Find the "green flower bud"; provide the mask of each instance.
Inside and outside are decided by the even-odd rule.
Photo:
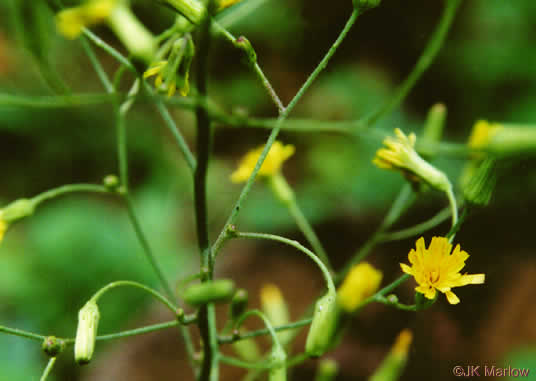
[[[3,207],[5,208],[0,209],[1,215],[1,219],[8,224],[25,217],[30,216],[34,213],[35,207],[35,202],[31,199],[19,199]]]
[[[93,300],[89,300],[79,312],[77,332],[76,335],[74,353],[76,362],[81,365],[89,363],[92,357],[94,350],[100,315],[97,304]]]
[[[231,301],[230,310],[230,318],[233,322],[240,317],[246,310],[248,305],[249,298],[247,290],[243,289],[238,289],[234,295]]]
[[[257,55],[250,42],[246,37],[242,36],[239,36],[235,41],[234,45],[245,53],[247,61],[246,62],[249,66],[253,66],[256,64],[257,60]]]
[[[313,318],[307,338],[306,343],[306,353],[314,358],[322,355],[328,350],[334,339],[338,322],[339,310],[337,307],[336,297],[336,293],[328,291],[328,293],[316,302],[314,312]]]
[[[201,306],[210,303],[228,301],[233,297],[235,290],[233,281],[225,279],[212,281],[195,284],[186,289],[183,295],[185,302],[193,306]]]
[[[439,103],[432,106],[429,111],[424,126],[422,138],[418,144],[419,151],[425,158],[429,159],[436,155],[437,145],[441,140],[447,114],[447,110],[444,104]]]
[[[51,357],[55,357],[64,350],[65,346],[65,344],[64,340],[62,340],[54,336],[47,336],[43,341],[42,345],[42,349],[47,355]]]
[[[108,190],[112,191],[116,191],[120,184],[119,178],[115,175],[111,174],[112,175],[107,175],[103,180],[103,184]]]
[[[338,372],[338,365],[335,360],[331,359],[322,359],[319,363],[317,369],[317,373],[314,381],[331,381],[335,380],[335,378]]]
[[[202,3],[196,0],[164,0],[191,22],[196,25],[200,23],[204,16],[206,10]]]
[[[495,160],[491,158],[488,158],[483,160],[474,160],[467,164],[462,174],[460,182],[464,197],[470,204],[482,207],[487,206],[490,200],[496,183]]]
[[[286,376],[287,371],[286,370],[286,362],[287,356],[285,351],[283,347],[278,344],[274,344],[272,351],[270,355],[270,361],[272,366],[269,371],[269,375],[268,380],[271,381],[286,381],[287,377]]]
[[[261,356],[261,353],[259,347],[254,339],[250,338],[251,339],[246,339],[237,341],[232,344],[233,349],[240,358],[247,361],[253,362],[259,360]]]

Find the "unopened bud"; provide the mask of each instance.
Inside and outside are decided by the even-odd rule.
[[[183,297],[185,302],[193,306],[199,306],[211,303],[227,301],[233,297],[235,290],[233,281],[225,279],[220,280],[208,281],[192,285],[185,290]]]
[[[376,7],[380,5],[381,1],[382,0],[353,0],[354,7],[359,10],[364,10]]]
[[[79,312],[77,332],[75,342],[74,355],[75,353],[75,361],[81,365],[89,363],[92,357],[94,351],[100,315],[98,307],[94,301],[89,300]]]
[[[7,223],[11,223],[22,218],[32,215],[34,212],[36,204],[32,199],[19,199],[3,207],[5,208],[0,209],[1,215],[1,219]]]
[[[110,191],[116,191],[120,184],[119,178],[115,175],[111,174],[112,175],[107,175],[103,180],[103,185]]]
[[[250,42],[246,37],[242,36],[239,36],[235,41],[234,45],[245,53],[247,61],[246,62],[249,66],[253,66],[256,64],[257,60],[257,55]]]
[[[421,154],[422,155],[427,158],[432,158],[436,153],[438,144],[441,140],[447,114],[447,110],[444,104],[439,103],[432,106],[429,111],[424,126],[422,137],[418,144],[418,149]]]
[[[47,355],[51,357],[55,357],[60,353],[62,352],[65,347],[65,343],[64,340],[62,340],[54,336],[47,336],[43,341],[42,345],[42,349]]]
[[[268,381],[286,381],[286,362],[287,356],[285,351],[282,345],[278,344],[274,344],[272,351],[270,355],[270,362],[272,366],[269,371]]]
[[[334,381],[339,369],[337,362],[335,360],[327,358],[320,361],[318,365],[317,370],[315,381]]]
[[[487,206],[490,200],[496,183],[495,160],[491,158],[487,158],[483,160],[474,160],[468,163],[463,171],[460,183],[464,197],[470,204],[482,207]]]
[[[329,348],[332,343],[335,336],[339,313],[337,306],[337,296],[335,292],[329,291],[326,295],[322,297],[316,302],[312,321],[306,341],[306,353],[313,357],[317,357],[323,355]]]

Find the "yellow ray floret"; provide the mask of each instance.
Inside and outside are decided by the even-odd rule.
[[[376,269],[368,263],[364,262],[353,267],[348,274],[342,284],[337,291],[337,298],[339,306],[347,312],[352,312],[367,298],[377,291],[381,283],[383,276],[382,272]]]
[[[276,141],[272,146],[267,156],[258,173],[259,176],[270,176],[276,174],[280,169],[283,163],[294,154],[296,148],[292,145],[288,145],[284,146],[281,142]],[[250,176],[265,146],[262,146],[250,151],[241,159],[238,169],[231,174],[231,181],[235,183],[245,182]]]
[[[457,245],[451,255],[452,246],[445,237],[433,237],[428,250],[425,246],[424,238],[420,237],[416,243],[416,249],[412,249],[408,256],[411,267],[405,264],[401,264],[402,271],[413,276],[419,285],[414,289],[429,299],[434,299],[436,296],[436,290],[445,294],[449,303],[456,304],[460,301],[456,295],[451,291],[451,288],[464,286],[470,284],[482,284],[485,280],[485,274],[462,275],[460,271],[465,265],[465,261],[469,256],[466,252],[461,250],[459,245]]]

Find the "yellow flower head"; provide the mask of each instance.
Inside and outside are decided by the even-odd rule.
[[[337,298],[339,306],[347,312],[353,312],[359,305],[363,301],[377,291],[381,283],[383,276],[382,272],[376,269],[368,263],[364,262],[353,267],[348,274],[337,292],[338,297]]]
[[[5,233],[8,227],[8,223],[3,219],[3,213],[0,209],[0,242],[2,241]]]
[[[86,27],[97,24],[106,20],[116,5],[118,0],[91,0],[79,6],[63,10],[58,13],[56,17],[56,25],[59,32],[66,37],[70,39],[75,39],[81,34],[84,27]]]
[[[388,148],[382,148],[377,151],[372,163],[383,169],[396,170],[400,171],[411,180],[422,179],[433,187],[442,191],[446,191],[451,186],[446,175],[420,157],[414,148],[416,140],[416,136],[413,132],[407,137],[399,128],[394,129],[397,138],[387,137],[382,143]]]
[[[460,300],[451,290],[451,288],[464,286],[470,284],[482,284],[485,280],[485,274],[461,275],[460,271],[465,265],[465,261],[469,256],[466,252],[461,250],[459,245],[457,245],[451,255],[452,246],[445,237],[433,237],[428,249],[426,249],[424,238],[422,237],[416,241],[416,250],[412,249],[408,256],[409,260],[412,265],[411,267],[405,264],[401,264],[402,271],[413,276],[419,285],[414,289],[429,299],[435,299],[437,290],[445,294],[450,304],[457,304]]]
[[[231,6],[241,1],[242,0],[220,0],[218,5],[218,9],[221,10],[222,10]]]
[[[261,176],[271,176],[277,173],[280,169],[283,163],[294,154],[296,148],[292,145],[288,145],[284,146],[281,142],[275,141],[270,150],[258,173]],[[239,168],[232,173],[231,177],[231,181],[235,183],[245,182],[250,176],[265,146],[261,146],[256,149],[250,151],[240,160]]]
[[[478,120],[473,127],[472,133],[469,138],[468,145],[471,148],[476,149],[480,149],[486,147],[497,133],[497,132],[503,128],[502,124],[496,123],[490,123],[484,120]]]

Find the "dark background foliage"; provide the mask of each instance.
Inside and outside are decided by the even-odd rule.
[[[429,310],[414,314],[372,305],[354,319],[340,347],[330,355],[342,365],[339,380],[364,380],[376,368],[399,331],[407,326],[415,331],[415,342],[403,380],[449,380],[454,365],[487,365],[529,367],[536,376],[536,333],[535,329],[536,263],[533,238],[536,178],[533,158],[523,156],[510,161],[501,172],[491,205],[468,219],[456,239],[471,254],[466,271],[487,273],[486,285],[460,288],[461,305],[451,306],[442,298]],[[39,208],[35,215],[11,227],[0,247],[0,324],[70,338],[75,334],[77,311],[94,291],[112,280],[131,279],[157,285],[120,203],[107,197],[76,195],[55,200]],[[464,143],[476,119],[532,124],[536,121],[536,1],[468,0],[463,3],[442,52],[401,107],[374,127],[388,134],[395,127],[418,133],[429,107],[441,101],[449,108],[445,140]],[[315,226],[336,266],[342,266],[375,228],[404,181],[398,174],[382,172],[370,163],[380,139],[357,139],[335,134],[285,132],[280,139],[296,145],[296,153],[283,170],[296,191],[301,206]],[[344,120],[362,117],[380,105],[411,70],[438,21],[444,2],[421,0],[384,0],[380,7],[362,15],[329,66],[298,107],[293,116],[329,120]],[[114,123],[111,105],[40,109],[0,105],[0,132],[1,204],[71,182],[100,182],[105,175],[117,172]],[[144,230],[170,278],[177,279],[194,272],[197,265],[192,200],[192,184],[185,162],[150,104],[138,103],[128,117],[129,150],[133,192]],[[0,2],[0,94],[49,95],[66,85],[75,93],[103,91],[78,41],[66,41],[54,32],[52,3],[41,1],[8,0]],[[284,101],[289,101],[339,33],[351,9],[351,1],[273,0],[232,28],[235,33],[246,35],[256,48],[261,65]],[[186,379],[190,374],[181,358],[180,341],[169,332],[98,345],[95,362],[81,370],[66,353],[53,376],[56,380],[100,379],[113,380]],[[320,276],[300,254],[273,244],[232,243],[224,252],[218,271],[250,289],[255,306],[260,285],[269,281],[280,285],[296,319],[322,287]],[[210,95],[226,110],[258,116],[274,116],[276,111],[251,72],[241,62],[238,53],[223,41],[214,44]],[[264,141],[267,131],[218,127],[209,175],[209,216],[212,238],[218,233],[240,189],[228,179],[240,155]],[[103,299],[101,332],[107,333],[169,318],[145,296],[130,290],[119,290]],[[305,241],[286,212],[259,181],[246,204],[238,224],[246,230],[273,232]],[[0,335],[0,380],[36,380],[47,361],[36,343]],[[396,277],[414,239],[377,247],[370,260],[385,272],[385,282]],[[172,23],[172,13],[151,1],[135,0],[134,9],[155,33]],[[402,227],[425,220],[445,205],[444,199],[427,193],[396,227]],[[192,112],[175,108],[173,114],[192,147],[195,137]],[[456,180],[463,161],[439,157],[436,163]],[[295,372],[295,379],[311,380],[316,362],[308,361]],[[119,65],[101,51],[96,52],[109,73]],[[120,48],[108,29],[98,26],[97,33]],[[412,284],[399,290],[402,299],[412,300]],[[444,234],[449,227],[445,225],[425,235]]]

